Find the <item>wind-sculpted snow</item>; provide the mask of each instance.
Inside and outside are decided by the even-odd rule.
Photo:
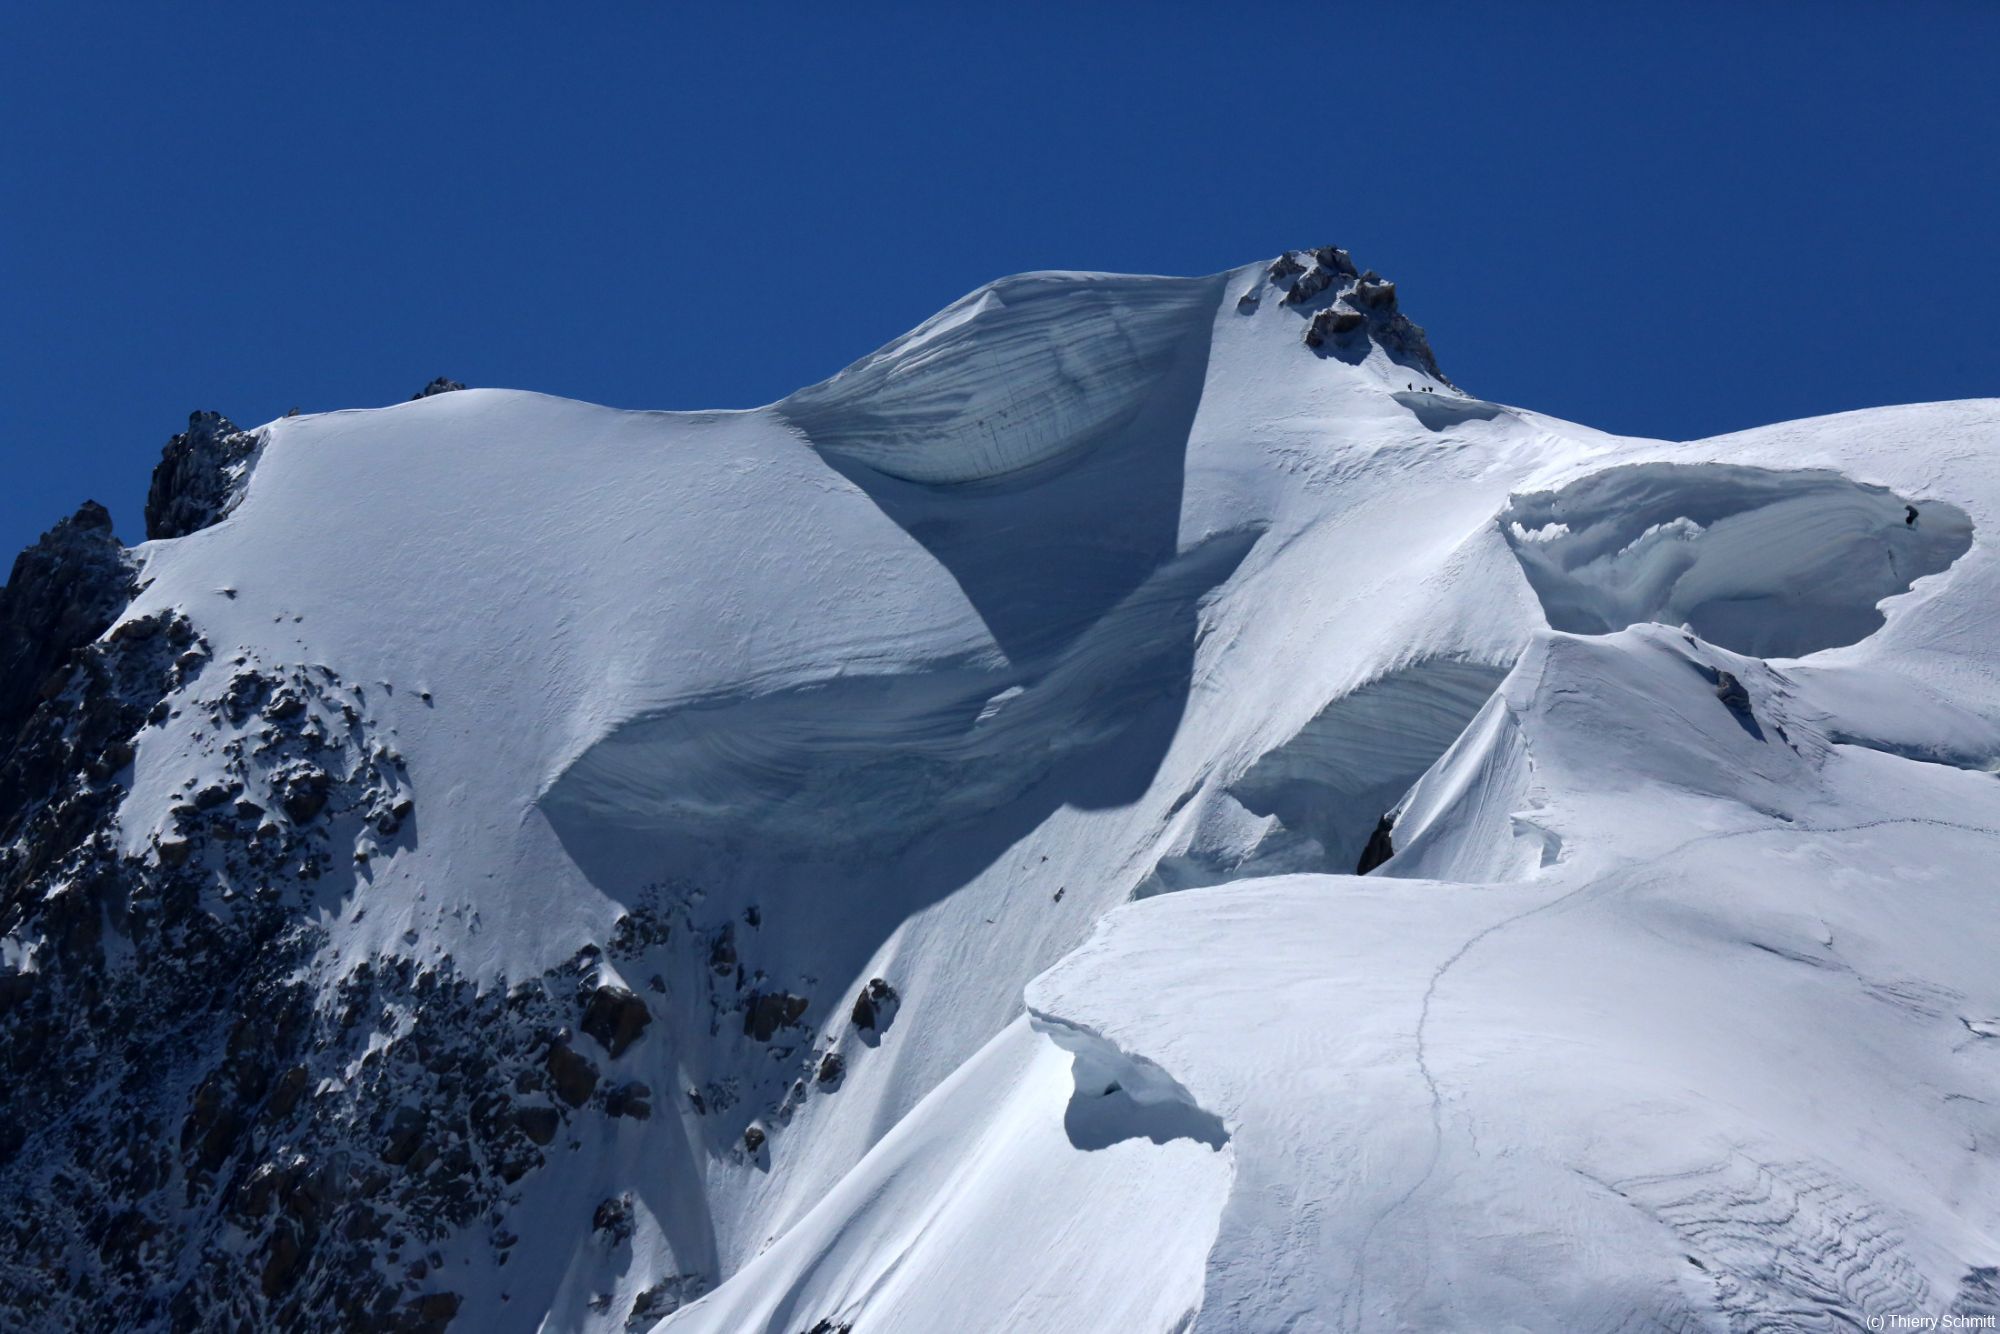
[[[1322,870],[1347,871],[1354,867],[1379,816],[1395,803],[1461,733],[1505,674],[1506,667],[1475,661],[1443,659],[1419,663],[1364,685],[1331,703],[1286,744],[1262,756],[1229,790],[1252,813],[1276,816],[1284,829],[1309,836],[1324,851]]]
[[[909,334],[824,382],[789,396],[778,409],[830,456],[863,464],[891,476],[924,483],[963,483],[991,479],[1051,461],[1094,443],[1135,418],[1156,385],[1190,357],[1201,357],[1220,292],[1217,280],[1114,277],[1090,274],[1044,273],[1011,278],[967,295]]]
[[[1191,890],[1130,905],[1025,992],[1034,1024],[1072,1052],[1078,1093],[1127,1080],[1227,1127],[1230,1176],[1193,1329],[1845,1329],[1883,1311],[1935,1312],[1960,1301],[1995,1254],[1989,1196],[1992,1060],[1960,1018],[2000,1003],[2000,989],[1983,962],[1995,911],[1977,879],[1906,875],[1919,849],[1964,866],[2000,851],[1991,779],[1827,745],[1798,715],[1820,708],[1783,677],[1756,677],[1749,695],[1766,735],[1747,732],[1708,674],[1753,665],[1671,631],[1540,639],[1488,709],[1511,708],[1522,747],[1542,758],[1540,800],[1569,818],[1575,850],[1522,885],[1296,876]],[[940,1136],[939,1165],[970,1151],[948,1105],[933,1099],[909,1117],[910,1135]],[[1100,1237],[1093,1246],[1142,1262],[1154,1239],[1182,1234],[1179,1213],[1134,1236]],[[837,1309],[859,1326],[896,1305],[849,1298]],[[1670,718],[1681,732],[1633,758],[1627,748]],[[1061,1216],[1018,1217],[1028,1236],[1063,1227]],[[1652,832],[1628,846],[1619,841],[1642,809]],[[1884,1078],[1880,1054],[1895,1050],[1904,1078]],[[1019,1170],[1055,1171],[1060,1148]],[[1130,1186],[1158,1177],[1135,1161]],[[765,1269],[792,1266],[781,1245]]]
[[[1709,639],[1752,654],[1794,657],[1859,640],[1883,624],[1876,603],[1949,566],[1969,549],[1972,534],[1964,511],[1948,503],[1927,502],[1919,508],[1881,487],[1864,487],[1826,470],[1784,472],[1719,464],[1684,465],[1649,464],[1609,469],[1554,491],[1516,497],[1500,520],[1554,628],[1596,634],[1643,621],[1684,622]]]
[[[937,1087],[916,1113],[906,1117],[838,1184],[731,1284],[662,1326],[679,1334],[796,1334],[847,1328],[897,1334],[935,1334],[941,1330],[1185,1330],[1202,1304],[1203,1268],[1229,1188],[1231,1151],[1188,1136],[1124,1136],[1087,1148],[1069,1130],[1077,1094],[1070,1054],[1018,1018]]]
[[[0,1183],[20,1205],[0,1228],[0,1323],[12,1327],[746,1331],[1777,1330],[1992,1308],[2000,1282],[2000,1010],[1992,868],[2000,851],[1999,402],[1882,409],[1679,444],[1618,437],[1453,392],[1393,286],[1326,246],[1200,280],[1049,273],[996,283],[825,384],[746,413],[623,412],[495,389],[277,421],[162,464],[174,535],[125,551],[96,510],[25,563],[0,634],[18,737],[0,737]]]
[[[1031,1026],[1071,1056],[1075,1090],[1064,1123],[1073,1144],[1083,1149],[1099,1149],[1126,1139],[1144,1137],[1159,1145],[1175,1139],[1192,1139],[1219,1151],[1229,1140],[1223,1120],[1200,1106],[1190,1092],[1161,1067],[1143,1055],[1125,1051],[1085,1025],[1076,1024],[1056,1014],[1031,1011]]]
[[[1578,848],[1566,846],[1584,835],[1577,811],[1603,805],[1636,816],[1624,803],[1656,784],[1674,791],[1729,793],[1751,801],[1766,814],[1793,819],[1800,799],[1814,793],[1829,748],[1826,713],[1799,704],[1796,681],[1767,665],[1706,644],[1690,634],[1648,624],[1611,637],[1539,634],[1480,714],[1402,800],[1393,818],[1394,855],[1381,874],[1475,882],[1510,881],[1534,874]]]
[[[1381,875],[1428,879],[1498,882],[1522,879],[1561,856],[1562,836],[1539,817],[1534,765],[1512,706],[1503,694],[1489,701],[1434,766],[1416,782],[1386,819],[1390,858],[1375,868]]]
[[[1051,659],[1019,665],[951,661],[897,675],[846,674],[777,692],[699,700],[635,719],[612,732],[565,771],[542,803],[560,833],[582,842],[601,836],[605,827],[821,850],[863,848],[884,855],[938,828],[1004,807],[1062,768],[1068,758],[1121,742],[1151,702],[1172,697],[1188,669],[1198,599],[1228,576],[1257,535],[1225,534],[1166,564]]]

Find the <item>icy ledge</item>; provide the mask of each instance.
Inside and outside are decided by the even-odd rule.
[[[1607,469],[1557,490],[1515,496],[1499,518],[1500,525],[1554,629],[1597,635],[1647,621],[1688,625],[1704,638],[1746,654],[1792,658],[1861,640],[1884,625],[1877,604],[1957,562],[1972,546],[1972,526],[1965,512],[1950,503],[1909,499],[1826,470],[1783,471],[1723,464],[1648,463]]]

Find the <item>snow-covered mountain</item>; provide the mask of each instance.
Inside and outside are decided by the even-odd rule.
[[[22,556],[0,601],[0,1183],[0,1312],[12,1328],[808,1331],[1851,1330],[1872,1317],[2000,1314],[2000,435],[2000,400],[1879,409],[1682,444],[1612,436],[1456,390],[1387,283],[1328,247],[1198,280],[1048,272],[994,282],[832,379],[754,412],[637,413],[440,381],[400,406],[290,417],[247,432],[205,413],[167,447],[135,548],[91,505]]]

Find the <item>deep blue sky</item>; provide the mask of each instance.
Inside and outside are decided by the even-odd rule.
[[[987,278],[1042,267],[1200,273],[1331,240],[1396,280],[1448,373],[1472,391],[1622,431],[1684,438],[1864,404],[2000,394],[2000,4],[1956,4],[1000,5],[809,5],[104,7],[10,0],[0,18],[0,547],[9,553],[88,495],[106,502],[131,542],[157,449],[193,407],[216,407],[247,426],[283,413],[398,401],[437,373],[635,407],[753,406],[831,373]]]

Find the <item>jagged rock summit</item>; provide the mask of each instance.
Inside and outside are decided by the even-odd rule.
[[[1618,437],[1456,391],[1390,285],[1329,246],[1200,278],[1040,272],[992,282],[830,379],[751,412],[635,412],[437,381],[415,402],[238,427],[202,412],[165,449],[135,548],[89,505],[21,557],[0,607],[0,1159],[0,1322],[17,1328],[697,1331],[1852,1328],[1883,1312],[1983,1316],[1996,1307],[2000,911],[1988,886],[2000,844],[1999,401],[1887,408],[1679,443]]]
[[[86,501],[72,517],[62,520],[16,558],[0,597],[0,746],[11,740],[36,706],[60,684],[50,677],[74,652],[103,633],[123,609],[134,589],[133,570],[114,534],[110,513],[95,501]]]
[[[1381,348],[1391,361],[1416,369],[1443,386],[1451,384],[1439,368],[1423,330],[1398,310],[1396,286],[1373,271],[1358,272],[1347,251],[1332,245],[1311,250],[1287,252],[1265,269],[1266,283],[1246,288],[1238,298],[1237,309],[1247,314],[1260,308],[1267,288],[1274,289],[1281,304],[1307,317],[1301,341],[1310,349],[1356,362],[1365,358],[1370,343]]]
[[[214,411],[191,412],[187,431],[173,437],[163,449],[161,462],[154,470],[146,504],[145,529],[148,540],[182,537],[217,522],[234,506],[248,477],[258,437],[237,427],[229,419]]]

